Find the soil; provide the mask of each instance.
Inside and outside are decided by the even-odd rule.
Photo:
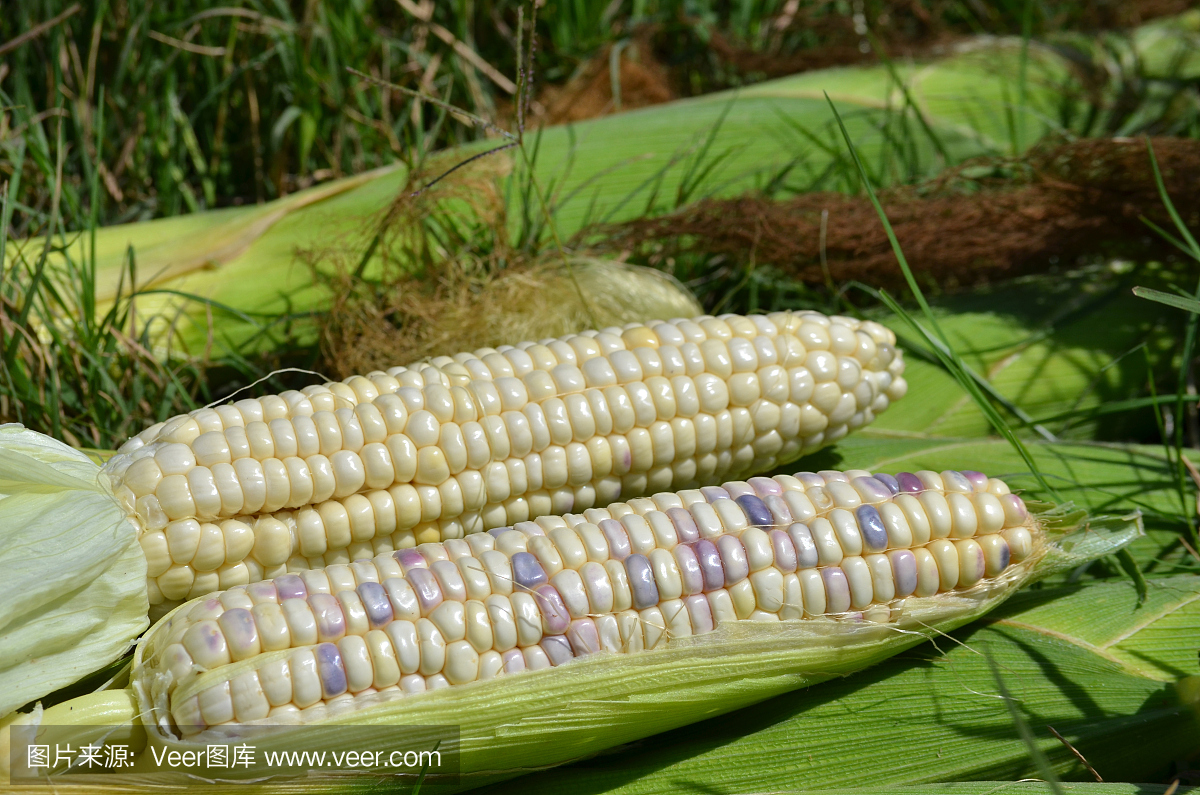
[[[1090,139],[1036,150],[1020,162],[969,163],[928,184],[882,192],[881,202],[912,270],[944,287],[978,283],[1071,263],[1092,254],[1147,259],[1180,253],[1141,220],[1143,216],[1174,234],[1175,227],[1159,196],[1144,139]],[[901,284],[903,276],[876,211],[867,197],[817,192],[782,201],[750,196],[726,200],[705,200],[672,214],[589,231],[586,238],[653,264],[688,253],[777,267],[789,276],[811,284],[857,280],[882,288]],[[1156,137],[1152,142],[1168,193],[1187,226],[1200,226],[1200,141]]]
[[[563,87],[550,86],[543,90],[540,100],[545,109],[545,121],[550,124],[568,123],[601,116],[616,112],[665,103],[678,97],[667,70],[655,57],[647,36],[642,36],[618,51],[618,74],[615,83],[612,67],[612,46],[607,46],[596,56],[585,63]]]

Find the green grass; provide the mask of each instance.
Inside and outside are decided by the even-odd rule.
[[[0,172],[12,176],[19,142],[24,146],[23,177],[12,186],[14,229],[19,237],[43,230],[49,220],[59,122],[65,146],[61,206],[69,227],[79,229],[90,214],[105,224],[268,200],[310,184],[480,137],[478,130],[398,92],[381,92],[345,67],[436,96],[487,118],[512,118],[512,98],[503,84],[519,79],[514,43],[519,0],[432,2],[432,22],[476,54],[480,69],[391,0],[298,3],[285,0],[212,0],[172,7],[141,0],[107,0],[75,9],[63,0],[19,2],[0,21],[0,42],[7,42],[66,12],[66,17],[5,54],[0,76]],[[535,86],[563,82],[600,49],[652,30],[654,45],[684,96],[748,84],[765,75],[737,70],[714,54],[708,43],[717,35],[744,51],[784,59],[829,44],[829,36],[841,36],[852,48],[869,39],[854,32],[856,11],[882,38],[917,42],[934,33],[1034,34],[1118,21],[1101,2],[1008,0],[989,4],[936,0],[915,14],[900,2],[807,2],[781,31],[782,0],[725,2],[550,0],[539,17],[531,77]],[[1194,126],[1194,81],[1150,80],[1163,65],[1143,64],[1119,33],[1098,41],[1088,37],[1064,43],[1094,76],[1109,72],[1119,77],[1121,102],[1084,114],[1096,129],[1132,134],[1141,129]]]

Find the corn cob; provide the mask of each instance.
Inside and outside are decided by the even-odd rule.
[[[149,603],[160,606],[285,574],[365,559],[399,550],[660,491],[718,482],[793,460],[869,422],[907,390],[893,333],[878,324],[808,312],[784,312],[763,316],[724,316],[638,324],[460,355],[189,413],[151,427],[126,443],[105,467],[118,499],[133,519],[147,560]]]
[[[135,674],[163,733],[186,737],[226,723],[308,723],[384,700],[567,663],[575,657],[599,652],[633,653],[665,646],[670,639],[704,635],[726,622],[812,620],[822,617],[889,622],[907,600],[1002,586],[1043,548],[1043,535],[1020,499],[1001,481],[973,472],[877,474],[851,471],[764,477],[626,502],[476,534],[238,587],[184,606],[158,626],[141,652],[144,665]]]

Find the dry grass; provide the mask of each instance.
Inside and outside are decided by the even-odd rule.
[[[617,52],[617,73],[613,75],[612,58],[614,45],[607,46],[597,55],[583,64],[574,76],[563,86],[546,86],[539,98],[545,107],[545,121],[549,124],[562,124],[607,115],[614,112],[656,105],[676,99],[678,92],[672,87],[672,78],[667,69],[656,57],[650,40],[652,28],[642,28],[637,37]]]

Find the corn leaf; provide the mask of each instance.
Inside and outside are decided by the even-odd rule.
[[[794,161],[797,174],[818,174],[843,158],[837,126],[822,93],[827,91],[844,111],[846,123],[865,161],[876,167],[889,148],[882,126],[905,112],[905,98],[884,64],[813,71],[758,84],[735,92],[722,92],[574,124],[573,147],[566,128],[547,129],[539,142],[537,166],[540,178],[563,184],[564,196],[575,186],[589,186],[557,208],[556,219],[560,233],[568,236],[588,221],[629,219],[644,212],[651,189],[646,180],[663,171],[661,180],[652,183],[662,197],[674,197],[682,183],[701,166],[688,158],[705,150],[710,159],[728,152],[703,191],[729,195],[765,185],[774,171]],[[897,65],[897,73],[924,118],[954,160],[988,152],[1007,151],[1009,133],[1005,91],[1017,94],[1012,80],[1019,57],[1019,48],[1005,43],[976,48],[932,63]],[[1068,78],[1064,62],[1048,51],[1039,51],[1033,60],[1031,113],[1022,120],[1023,139],[1032,143],[1048,131]],[[931,174],[942,166],[933,141],[914,133],[910,141],[919,163]],[[902,175],[903,163],[896,161],[873,177],[886,185]],[[854,190],[858,180],[846,168],[840,188]],[[624,162],[630,165],[607,173],[612,165]],[[815,146],[812,138],[830,145],[828,149]]]
[[[974,782],[926,784],[917,786],[859,787],[836,786],[825,789],[790,789],[779,791],[791,795],[1027,795],[1056,792],[1047,782],[1035,781],[978,781]],[[1067,795],[1166,795],[1170,789],[1168,785],[1087,782],[1061,784],[1061,792]],[[1174,790],[1178,793],[1186,793],[1192,790],[1186,788]]]
[[[939,298],[934,307],[938,322],[968,366],[1046,432],[1063,439],[1088,439],[1100,432],[1112,439],[1154,429],[1149,411],[1132,417],[1105,413],[1112,409],[1146,408],[1143,403],[1129,404],[1145,393],[1149,365],[1158,376],[1170,371],[1174,344],[1182,328],[1184,315],[1166,317],[1161,307],[1132,295],[1127,276],[1091,270],[1076,274],[1028,278],[1012,284]],[[987,418],[940,365],[919,353],[917,341],[906,337],[901,343],[907,354],[909,390],[923,399],[899,401],[871,425],[871,431],[950,437],[984,436],[992,432]],[[1037,435],[1038,431],[1002,409],[1023,436]],[[904,324],[889,315],[875,318],[903,333]]]
[[[1196,673],[1195,653],[1200,623],[1200,576],[1151,581],[1155,605],[1139,607],[1135,587],[1124,582],[1037,589],[1023,593],[984,621],[907,653],[885,665],[821,687],[784,695],[750,709],[670,733],[565,768],[529,776],[486,792],[663,793],[697,789],[712,793],[841,788],[851,779],[885,787],[959,779],[1009,780],[1039,776],[999,694],[988,660],[992,660],[1056,773],[1069,778],[1091,778],[1073,753],[1048,730],[1053,726],[1105,779],[1162,780],[1175,760],[1200,749],[1200,724],[1195,705],[1182,702],[1174,682],[1183,672]],[[1165,633],[1177,638],[1174,647],[1162,641]]]
[[[862,787],[839,786],[819,789],[788,789],[776,791],[781,795],[1013,795],[1051,794],[1056,792],[1048,783],[1037,781],[980,781],[976,782],[926,784],[915,786]],[[1169,786],[1120,783],[1090,783],[1068,783],[1061,785],[1061,792],[1067,795],[1167,795]],[[1175,792],[1185,795],[1193,789],[1186,788]]]
[[[0,425],[0,582],[3,588],[4,611],[0,621],[0,718],[27,703],[71,683],[120,657],[147,625],[146,562],[133,528],[99,476],[99,468],[86,455],[50,438],[13,424]]]

